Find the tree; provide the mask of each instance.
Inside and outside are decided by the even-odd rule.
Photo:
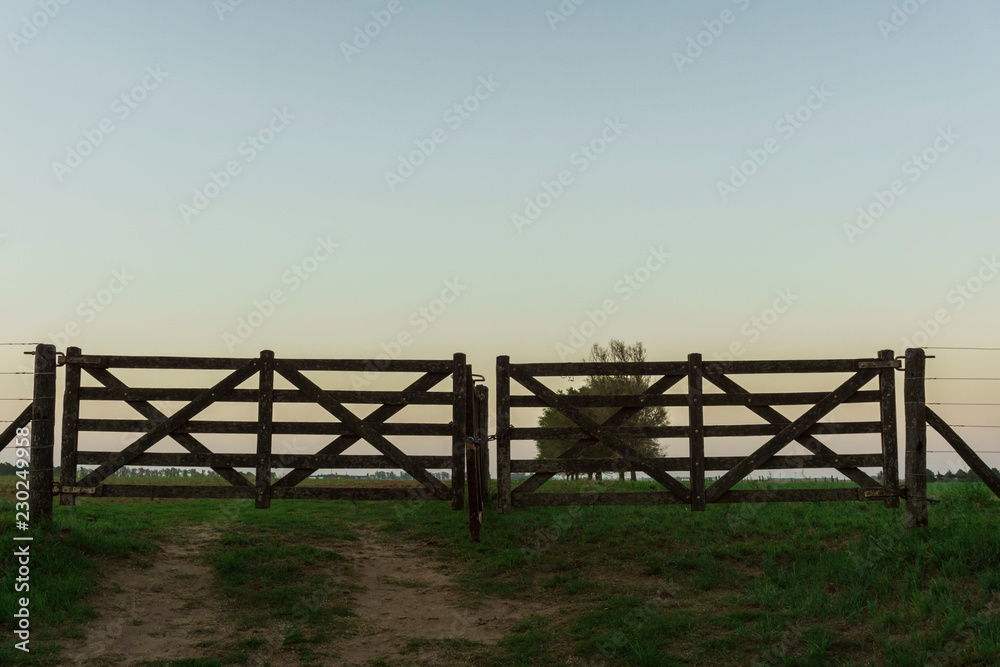
[[[644,375],[591,375],[580,389],[570,388],[559,394],[567,396],[612,396],[640,394],[650,386],[650,378]],[[645,362],[646,352],[641,341],[629,346],[620,340],[612,339],[606,348],[595,343],[590,352],[589,361],[602,363],[613,362]],[[660,405],[644,408],[626,422],[626,426],[645,427],[664,426],[670,423],[666,409]],[[538,459],[550,459],[558,457],[577,441],[570,439],[541,439],[536,442]],[[643,457],[651,458],[660,455],[660,444],[653,438],[630,437],[622,439]],[[569,418],[553,408],[545,408],[537,424],[544,428],[572,428],[576,426]],[[596,444],[581,452],[578,458],[617,458],[620,454],[603,444]],[[580,409],[596,422],[602,423],[621,408],[615,407],[584,407]],[[624,479],[624,472],[619,472],[620,479]],[[635,481],[635,470],[630,474]]]

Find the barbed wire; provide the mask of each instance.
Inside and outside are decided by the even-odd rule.
[[[927,346],[918,349],[931,350],[961,350],[984,351],[1000,351],[1000,348],[996,347],[961,347],[957,346],[949,347],[943,347]]]
[[[967,381],[971,380],[992,381],[1000,381],[1000,378],[982,377],[927,377],[926,380],[956,380]]]
[[[926,405],[934,405],[957,406],[1000,406],[1000,403],[989,403],[967,402],[925,402]]]

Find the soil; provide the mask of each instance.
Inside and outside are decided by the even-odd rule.
[[[316,646],[316,652],[328,656],[303,662],[295,652],[281,648],[285,630],[281,622],[252,634],[267,640],[267,646],[251,653],[249,665],[368,665],[379,659],[389,664],[455,664],[437,655],[446,645],[434,640],[462,639],[491,645],[503,637],[518,620],[530,614],[552,614],[554,609],[542,603],[494,599],[478,600],[451,581],[457,570],[431,556],[423,545],[400,543],[372,531],[363,531],[357,541],[313,546],[333,549],[354,565],[356,591],[352,608],[357,615],[357,631]],[[84,629],[85,640],[63,640],[65,665],[130,667],[152,661],[217,656],[220,649],[206,647],[247,634],[239,629],[233,609],[221,595],[213,569],[199,557],[218,535],[204,526],[179,530],[148,563],[128,566],[118,562],[104,564],[98,588],[89,601],[99,613]]]

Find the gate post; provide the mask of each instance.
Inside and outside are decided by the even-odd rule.
[[[79,433],[78,428],[80,405],[79,395],[81,380],[81,368],[79,364],[69,363],[66,366],[61,443],[61,475],[60,484],[63,488],[76,486],[77,478],[77,458]],[[60,491],[60,505],[65,506],[75,506],[75,494]],[[66,357],[76,357],[82,354],[81,347],[68,347],[66,351]]]
[[[882,368],[879,373],[880,407],[880,419],[882,426],[882,432],[881,436],[883,460],[883,486],[884,490],[894,495],[885,499],[884,504],[886,508],[899,508],[899,483],[895,377],[895,368]],[[895,358],[893,350],[880,350],[878,359],[888,362],[893,362]]]
[[[52,520],[53,504],[54,422],[56,391],[56,346],[48,344],[38,344],[34,353],[34,378],[32,419],[30,437],[30,466],[29,511],[31,524],[36,527]]]
[[[705,490],[703,379],[702,354],[693,353],[688,355],[688,391],[689,425],[690,487],[691,511],[704,511],[706,507]]]
[[[498,508],[498,514],[510,514],[511,508],[511,459],[509,431],[510,427],[510,385],[509,356],[497,356],[496,383],[497,388],[496,407],[496,451],[498,470],[497,478]]]
[[[462,353],[455,353],[454,358],[454,367],[452,372],[453,382],[453,413],[452,417],[453,429],[451,484],[451,510],[461,510],[464,506],[465,464],[465,451],[468,433],[468,426],[466,417],[467,397],[466,356]]]
[[[258,417],[256,467],[256,482],[255,509],[266,509],[270,507],[271,497],[271,462],[273,434],[273,396],[274,374],[274,352],[269,350],[263,350],[260,356],[260,362],[258,392]]]
[[[926,526],[928,522],[926,463],[927,448],[925,402],[925,353],[923,349],[911,348],[906,350],[904,393],[906,431],[905,480],[907,495],[905,510],[904,525],[908,528]]]

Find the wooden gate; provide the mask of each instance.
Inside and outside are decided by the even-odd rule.
[[[694,511],[704,510],[707,503],[731,503],[789,501],[837,501],[883,499],[887,506],[899,507],[899,498],[894,371],[901,366],[891,350],[884,350],[874,359],[711,362],[694,353],[684,362],[511,364],[508,356],[497,357],[497,424],[498,504],[501,514],[516,506],[586,504],[688,504]],[[662,491],[584,494],[576,493],[536,493],[540,487],[558,473],[581,473],[619,470],[640,470],[662,486]],[[858,485],[854,488],[739,490],[733,488],[755,469],[833,468]],[[654,380],[641,395],[567,395],[555,392],[539,380],[541,376],[644,375]],[[830,392],[751,393],[731,376],[762,374],[817,374],[850,374]],[[511,460],[511,442],[543,438],[571,439],[575,441],[558,459]],[[881,434],[881,452],[866,454],[839,454],[817,438],[823,434]],[[629,437],[687,439],[690,453],[686,457],[645,458],[627,443]],[[748,456],[706,457],[705,438],[770,436],[769,440]],[[564,429],[516,426],[511,423],[512,408],[554,408],[576,425]],[[667,406],[687,408],[687,426],[630,427],[628,422],[647,406]],[[706,424],[705,407],[742,405],[764,422],[755,424]],[[877,417],[864,421],[819,421],[844,403],[878,405]],[[578,456],[599,442],[618,454],[618,458],[589,459]],[[598,424],[583,408],[614,407],[619,409],[603,422]],[[785,416],[773,406],[806,406],[812,406],[795,419]],[[803,456],[778,456],[779,452],[794,441],[811,453]],[[511,474],[532,473],[525,481],[512,490]],[[884,484],[862,470],[867,467],[881,468]],[[511,396],[511,379],[531,393]],[[706,471],[726,471],[706,488]],[[686,393],[664,393],[687,379]],[[670,473],[684,471],[690,480],[687,485]],[[702,391],[706,381],[721,391],[713,394]],[[875,380],[878,388],[864,389]]]
[[[254,359],[82,355],[80,348],[68,348],[65,358],[66,376],[62,435],[62,477],[55,489],[64,505],[72,505],[76,495],[193,498],[255,498],[257,508],[267,508],[272,498],[309,498],[367,500],[450,500],[453,509],[463,508],[467,436],[467,368],[464,354],[455,354],[452,360],[345,360],[277,359],[269,350]],[[226,486],[168,486],[107,483],[108,478],[126,465],[147,466],[209,467],[230,483]],[[399,468],[420,484],[413,488],[331,487],[299,486],[302,481],[321,468],[360,469]],[[159,388],[127,386],[111,369],[146,369],[150,371],[205,369],[231,372],[209,388]],[[422,374],[400,391],[325,390],[304,374],[313,371],[344,371],[358,373],[417,373]],[[120,451],[81,451],[78,445],[80,432],[141,433],[137,440]],[[325,435],[336,437],[315,454],[278,454],[272,450],[275,435]],[[255,435],[256,449],[253,453],[215,453],[195,436],[221,433]],[[407,455],[387,438],[394,436],[427,436],[450,441],[448,454],[432,456]],[[257,419],[241,421],[194,419],[210,406],[222,403],[257,403]],[[319,404],[332,419],[321,421],[274,421],[274,406],[282,403]],[[81,405],[122,401],[141,415],[142,419],[112,419],[83,417]],[[389,421],[409,406],[451,406],[449,422],[409,422]],[[149,453],[150,447],[169,438],[188,451],[181,453]],[[361,440],[376,448],[378,455],[348,455],[343,452]],[[169,416],[153,405],[154,400],[187,403]],[[379,405],[365,417],[358,417],[347,405]],[[451,486],[431,474],[434,469],[450,469]],[[272,483],[273,468],[294,469]],[[254,468],[255,484],[235,469]],[[275,389],[275,376],[290,383],[293,389]],[[450,377],[450,391],[430,391]],[[78,466],[98,466],[78,480]],[[82,386],[83,373],[97,381],[98,386]],[[239,388],[256,375],[258,388]]]

